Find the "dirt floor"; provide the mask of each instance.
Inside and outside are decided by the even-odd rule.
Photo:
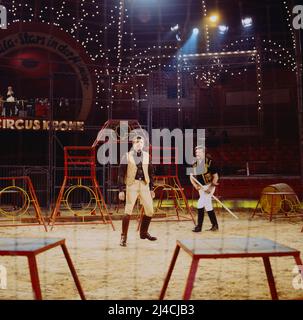
[[[0,237],[31,237],[66,238],[67,245],[88,299],[115,300],[125,300],[158,299],[159,294],[175,247],[176,239],[198,239],[220,237],[226,238],[234,236],[267,238],[299,250],[303,252],[303,233],[300,232],[303,225],[302,219],[298,218],[277,220],[271,223],[263,217],[257,217],[252,220],[248,219],[251,213],[239,212],[240,220],[236,220],[226,213],[221,212],[218,216],[221,231],[215,233],[204,231],[198,234],[192,232],[193,223],[189,221],[185,222],[155,222],[151,224],[150,233],[158,237],[158,241],[140,240],[136,231],[137,221],[131,221],[127,248],[119,246],[121,221],[113,221],[117,231],[112,230],[110,225],[100,225],[56,226],[52,232],[44,233],[42,227],[36,227],[0,228]],[[253,299],[271,299],[262,260],[258,259],[227,259],[225,260],[204,260],[200,262],[192,297],[197,300],[208,299]],[[65,260],[59,247],[38,256],[38,261],[43,299],[79,299]],[[8,272],[8,288],[0,291],[0,299],[32,299],[33,295],[30,283],[27,260],[22,257],[0,257],[0,263],[6,267]],[[271,258],[273,271],[280,299],[303,299],[303,289],[297,290],[293,288],[292,282],[295,275],[293,271],[295,264],[293,259],[289,257]],[[165,299],[180,300],[182,296],[191,260],[188,254],[181,250]],[[204,229],[210,228],[209,219],[205,217]]]

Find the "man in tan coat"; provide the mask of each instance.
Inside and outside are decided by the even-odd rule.
[[[149,154],[143,150],[144,144],[144,139],[138,135],[132,140],[133,145],[131,151],[126,154],[122,159],[119,169],[119,199],[122,201],[126,200],[125,214],[122,220],[122,229],[120,245],[122,246],[126,246],[129,223],[132,212],[138,196],[144,208],[144,213],[140,228],[140,238],[154,241],[158,239],[152,236],[147,232],[154,212],[152,199],[156,196],[153,190],[153,168],[149,158]],[[126,185],[126,196],[123,190]]]

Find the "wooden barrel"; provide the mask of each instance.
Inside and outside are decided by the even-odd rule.
[[[262,211],[266,213],[271,214],[269,213],[276,214],[282,212],[286,213],[293,211],[298,204],[298,199],[293,189],[289,185],[282,183],[270,185],[263,189],[261,195],[260,203]]]

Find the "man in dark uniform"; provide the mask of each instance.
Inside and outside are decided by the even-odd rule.
[[[152,199],[156,196],[153,190],[153,168],[149,158],[149,154],[143,150],[144,144],[144,139],[138,135],[132,140],[133,145],[132,150],[123,157],[119,169],[119,190],[120,188],[119,199],[122,201],[126,200],[125,214],[122,220],[122,229],[120,245],[122,246],[126,246],[127,236],[130,218],[135,204],[138,197],[139,196],[144,208],[144,216],[143,216],[140,228],[140,238],[154,241],[158,239],[152,236],[147,232],[154,212]],[[126,184],[126,197],[123,190]]]
[[[218,186],[218,182],[219,178],[218,171],[215,167],[210,155],[205,154],[205,148],[201,146],[196,146],[196,156],[197,160],[193,166],[195,179],[193,179],[193,176],[190,177],[191,182],[196,190],[198,191],[200,196],[198,202],[197,209],[198,207],[198,221],[196,227],[191,231],[196,232],[201,232],[204,218],[204,207],[207,212],[211,222],[212,226],[209,231],[218,231],[218,224],[215,212],[214,211],[212,203],[212,195],[214,194],[216,186]],[[194,180],[196,179],[200,184],[199,184]]]

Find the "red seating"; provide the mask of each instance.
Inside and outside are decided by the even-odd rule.
[[[227,171],[231,171],[235,170],[234,174],[238,171],[242,172],[246,168],[247,162],[248,164],[252,175],[260,173],[265,174],[276,174],[295,175],[299,174],[299,151],[297,145],[289,145],[285,144],[277,146],[269,142],[262,145],[255,143],[249,144],[232,144],[224,145],[208,150],[216,161],[217,165],[227,169]]]

